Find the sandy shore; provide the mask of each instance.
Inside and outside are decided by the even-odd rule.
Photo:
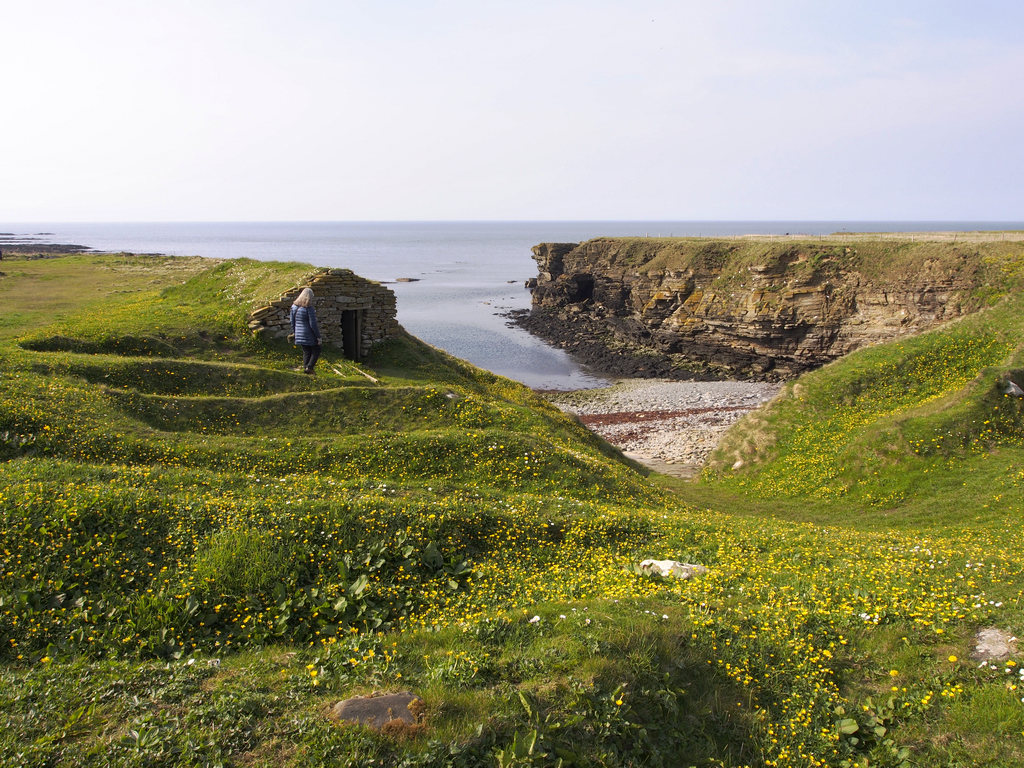
[[[606,388],[544,393],[550,401],[564,411],[577,415],[583,423],[634,459],[657,471],[682,477],[690,477],[697,473],[728,427],[746,413],[761,406],[777,394],[781,385],[774,383],[729,381],[685,382],[657,379],[626,379]]]

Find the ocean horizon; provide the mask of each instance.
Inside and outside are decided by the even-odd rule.
[[[1024,222],[976,221],[745,221],[400,221],[302,222],[32,222],[0,223],[0,250],[4,241],[73,244],[100,251],[307,262],[316,267],[345,267],[368,279],[386,283],[398,296],[398,321],[413,335],[473,364],[538,389],[573,389],[600,386],[608,382],[583,368],[567,354],[507,323],[507,312],[530,307],[530,294],[524,282],[538,273],[530,249],[540,242],[579,242],[601,236],[708,237],[757,234],[818,236],[835,233],[1023,230]]]

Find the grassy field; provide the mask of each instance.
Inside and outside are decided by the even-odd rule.
[[[294,348],[257,343],[244,333],[248,307],[298,282],[309,266],[119,255],[4,261],[0,287],[0,764],[7,766],[936,766],[1018,766],[1024,761],[1024,657],[983,664],[971,658],[974,633],[988,626],[1024,634],[1024,423],[1019,400],[1003,394],[1004,382],[1024,371],[1020,258],[1007,254],[984,311],[931,334],[862,351],[790,384],[782,397],[735,428],[699,484],[643,475],[611,448],[525,388],[462,363],[407,336],[382,345],[363,366],[379,385],[345,364],[302,377]],[[422,723],[379,733],[328,718],[332,704],[351,695],[405,690],[423,697]],[[710,572],[692,581],[660,580],[636,569],[647,556],[705,564]]]
[[[903,291],[907,285],[953,285],[957,302],[972,310],[1006,293],[1017,282],[1024,264],[1024,232],[999,232],[995,233],[841,234],[812,237],[808,235],[662,238],[658,237],[599,238],[580,245],[586,270],[635,272],[708,273],[715,275],[711,285],[720,292],[749,289],[752,284],[775,291],[802,281],[845,283],[850,275],[869,285]]]

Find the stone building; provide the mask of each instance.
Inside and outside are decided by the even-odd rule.
[[[341,351],[347,359],[359,360],[366,356],[373,345],[397,335],[400,329],[396,316],[396,298],[391,290],[377,283],[360,277],[346,269],[322,269],[313,274],[306,282],[282,294],[280,299],[253,311],[249,317],[248,327],[257,336],[285,339],[290,333],[290,307],[302,289],[309,286],[315,295],[315,306],[324,345]]]

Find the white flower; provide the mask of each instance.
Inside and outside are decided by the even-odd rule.
[[[541,619],[539,615],[536,615],[530,619],[529,623],[533,624],[537,624],[539,623]]]

